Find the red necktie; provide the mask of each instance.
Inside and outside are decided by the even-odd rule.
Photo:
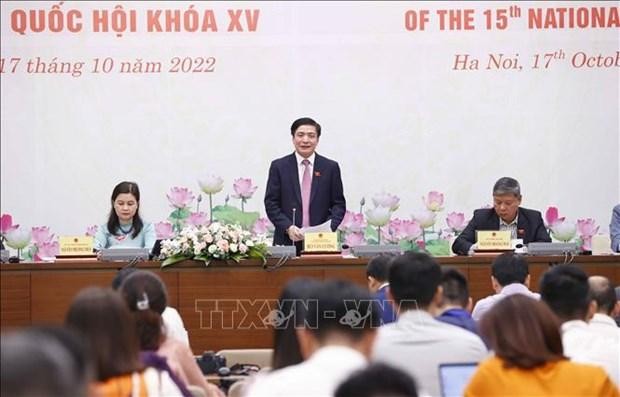
[[[310,204],[311,182],[310,164],[309,160],[305,159],[302,162],[304,170],[301,187],[302,209],[302,227],[310,227],[310,214],[309,210]]]

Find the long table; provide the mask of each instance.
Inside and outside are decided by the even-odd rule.
[[[167,285],[170,305],[178,309],[188,330],[193,351],[198,354],[206,350],[218,350],[226,348],[260,348],[271,347],[272,329],[262,321],[277,307],[276,300],[283,285],[292,278],[302,276],[322,279],[343,278],[366,286],[365,259],[347,259],[336,256],[310,256],[290,260],[271,271],[264,269],[258,261],[244,261],[240,263],[213,263],[207,268],[200,262],[187,261],[165,269],[160,269],[160,262],[141,262],[138,267],[158,274]],[[125,263],[84,260],[73,260],[50,263],[0,264],[0,326],[1,330],[39,324],[61,324],[70,303],[77,292],[88,286],[109,286],[117,271]],[[476,300],[493,293],[490,280],[492,256],[474,256],[470,257],[438,257],[438,262],[443,266],[455,266],[468,278],[472,297]],[[573,261],[591,275],[596,274],[606,276],[616,285],[620,284],[620,256],[576,256]],[[537,290],[540,277],[550,266],[564,262],[564,257],[548,256],[529,257],[532,290]],[[276,264],[277,260],[269,260],[269,269]]]

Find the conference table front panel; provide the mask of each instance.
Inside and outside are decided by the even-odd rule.
[[[166,284],[169,296],[169,305],[178,309],[188,330],[193,351],[198,354],[206,350],[218,350],[226,348],[257,348],[272,347],[272,329],[265,322],[272,310],[278,309],[276,300],[287,281],[296,277],[309,277],[321,279],[344,278],[366,287],[366,259],[349,259],[333,256],[313,256],[290,260],[282,266],[271,271],[265,270],[258,261],[244,261],[240,263],[213,262],[208,268],[200,262],[189,261],[161,270],[159,262],[142,262],[137,267],[158,273]],[[116,273],[125,264],[118,262],[101,262],[86,260],[74,260],[48,263],[1,264],[0,269],[0,324],[2,331],[31,325],[62,324],[71,301],[78,292],[88,286],[109,287]],[[493,293],[490,283],[492,256],[469,257],[438,257],[438,262],[443,266],[451,266],[460,270],[469,279],[470,293],[474,301]],[[606,276],[616,285],[620,284],[620,256],[578,256],[573,261],[591,275],[596,274]],[[540,277],[551,266],[564,261],[564,257],[529,257],[532,290],[537,290]],[[272,266],[278,261],[270,260],[267,265]]]

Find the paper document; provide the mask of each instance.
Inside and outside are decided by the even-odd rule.
[[[328,220],[322,224],[309,227],[303,228],[300,230],[304,233],[309,232],[307,233],[328,232],[332,232],[331,227],[331,220]]]

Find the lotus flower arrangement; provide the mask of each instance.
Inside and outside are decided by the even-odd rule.
[[[194,194],[187,188],[183,187],[172,187],[167,196],[170,206],[175,209],[170,214],[169,218],[177,232],[181,230],[186,220],[190,215],[190,211],[188,208],[195,198]]]
[[[581,248],[584,251],[592,251],[591,241],[592,243],[592,237],[598,233],[600,226],[597,226],[595,220],[590,218],[585,219],[578,219],[577,222],[576,228],[579,235],[582,243]]]
[[[390,207],[377,206],[366,211],[367,224],[377,227],[377,242],[380,246],[381,242],[381,227],[386,225],[389,223],[392,213]]]
[[[157,239],[162,240],[173,238],[175,234],[173,225],[169,222],[161,221],[163,222],[158,222],[154,224],[154,227]]]
[[[98,225],[92,225],[87,227],[85,232],[85,236],[94,237],[95,237],[99,227]]]
[[[392,244],[407,244],[409,245],[403,248],[410,249],[417,244],[416,242],[422,234],[422,229],[419,224],[419,223],[413,220],[402,220],[397,218],[390,221],[388,228],[383,229],[383,236],[384,240]]]
[[[209,196],[209,220],[213,220],[213,203],[212,196],[222,190],[224,186],[224,182],[222,178],[214,174],[212,174],[203,179],[198,181],[201,190]]]
[[[30,254],[35,261],[54,259],[56,255],[58,255],[60,250],[58,241],[55,241],[55,235],[50,233],[49,227],[45,226],[33,227],[31,233],[33,244]]]
[[[241,211],[244,212],[244,205],[248,199],[252,197],[258,186],[253,186],[253,181],[249,178],[239,178],[234,181],[233,188],[235,192],[232,196],[241,200]]]
[[[438,212],[443,210],[444,194],[436,191],[430,191],[426,197],[422,197],[422,200],[428,210],[434,212]]]
[[[203,261],[208,266],[211,260],[233,260],[238,262],[242,259],[253,258],[262,260],[264,264],[267,247],[263,239],[255,236],[244,230],[238,225],[227,225],[216,222],[198,227],[191,225],[184,227],[176,237],[162,241],[161,258],[164,259],[161,266],[165,267],[187,259],[191,259]]]

